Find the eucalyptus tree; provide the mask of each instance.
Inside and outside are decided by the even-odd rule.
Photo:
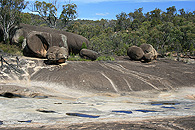
[[[116,23],[116,30],[115,28],[116,31],[127,30],[127,29],[130,25],[130,19],[129,19],[127,14],[124,12],[119,13],[121,14],[116,15],[117,20]]]
[[[10,33],[13,28],[17,25],[19,24],[20,20],[20,14],[22,10],[24,10],[28,3],[23,0],[0,0],[0,29],[2,30],[3,34],[3,41],[6,43],[8,43],[10,37]]]
[[[61,19],[64,26],[62,27],[66,27],[67,24],[71,21],[77,18],[77,5],[73,3],[68,2],[70,3],[62,6],[63,8],[62,13],[61,11],[60,19]]]
[[[37,1],[34,3],[33,4],[30,10],[33,12],[34,12],[38,13],[41,17],[49,26],[49,27],[54,28],[56,27],[57,21],[57,8],[56,6],[57,0],[56,0],[52,2],[48,2],[42,1],[43,2]]]

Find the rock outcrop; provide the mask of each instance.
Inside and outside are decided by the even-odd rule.
[[[133,60],[143,60],[145,62],[151,62],[152,60],[156,60],[157,58],[158,53],[157,52],[153,47],[152,45],[148,44],[142,44],[140,47],[134,46],[129,47],[127,51],[127,55]]]
[[[142,59],[144,54],[143,50],[139,47],[135,46],[130,46],[132,47],[129,47],[127,51],[127,55],[133,60],[141,60]]]
[[[80,56],[83,58],[92,60],[92,61],[97,59],[98,57],[98,53],[94,51],[87,49],[82,49],[80,52]]]
[[[147,62],[149,62],[153,60],[156,60],[157,59],[157,55],[158,55],[156,51],[153,47],[152,45],[148,44],[143,44],[139,47],[143,50],[144,53],[143,60]]]
[[[146,62],[151,62],[153,60],[153,56],[152,53],[146,53],[145,55],[144,53],[143,60]]]
[[[33,37],[39,41],[41,40],[40,35],[40,33],[44,35],[42,36],[44,39],[48,39],[46,38],[49,37],[50,41],[47,41],[51,45],[47,45],[50,47],[56,45],[54,46],[65,47],[66,49],[66,45],[62,44],[66,41],[62,42],[58,42],[57,39],[60,38],[62,40],[60,37],[62,36],[66,36],[67,38],[67,44],[69,52],[70,53],[78,54],[80,51],[82,47],[83,42],[84,44],[85,42],[88,47],[89,41],[87,39],[82,36],[72,33],[64,31],[62,31],[46,27],[41,27],[30,25],[25,24],[21,24],[21,26],[15,29],[14,33],[13,33],[11,41],[15,43],[18,43],[19,39],[21,36],[25,38],[32,36]],[[39,34],[39,38],[38,36],[34,36],[32,35],[37,35],[32,33],[32,32],[37,32]],[[26,47],[25,43],[24,46],[23,44],[24,48],[30,49],[30,47]],[[55,41],[53,42],[49,42],[52,41]],[[27,53],[29,53],[28,50]],[[46,45],[45,43],[44,45]]]
[[[67,41],[67,37],[66,36],[62,34],[50,33],[34,31],[32,31],[26,38],[26,39],[23,44],[26,48],[24,50],[24,54],[26,54],[27,56],[44,57],[45,59],[47,51],[50,47],[55,46],[63,47],[68,49]]]
[[[58,63],[56,64],[60,63],[64,63],[68,58],[69,53],[68,55],[68,49],[63,47],[53,46],[49,48],[47,52],[46,57],[48,60],[48,62],[49,64]]]
[[[154,129],[164,128],[175,129],[179,128],[186,129],[193,129],[195,118],[188,115],[195,115],[194,104],[194,93],[195,78],[194,74],[195,70],[195,66],[191,65],[164,59],[159,60],[159,62],[148,64],[143,64],[139,62],[127,61],[126,59],[118,61],[100,62],[70,62],[61,66],[46,66],[43,59],[9,56],[4,56],[5,61],[0,68],[0,113],[1,117],[0,124],[0,128],[13,129],[78,129],[84,126],[87,129],[95,128],[102,129],[106,127],[112,129],[126,129],[130,128],[145,129],[149,128]],[[135,117],[144,120],[139,122],[129,120],[129,117]],[[18,73],[18,70],[24,70],[24,74]],[[18,68],[15,64],[19,61]],[[174,118],[176,117],[182,117],[182,119]],[[101,120],[105,121],[102,124]]]

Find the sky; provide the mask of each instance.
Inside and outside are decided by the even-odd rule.
[[[146,13],[151,11],[157,8],[161,9],[162,11],[166,11],[166,8],[170,7],[175,6],[177,10],[184,8],[185,11],[189,11],[191,12],[195,11],[195,0],[71,0],[71,3],[75,3],[77,5],[78,19],[98,20],[105,19],[111,20],[112,19],[116,19],[116,15],[121,13],[122,12],[128,13],[136,11],[134,10],[143,7],[143,13]],[[58,13],[59,15],[62,10],[60,5],[65,4],[69,2],[69,0],[58,0],[59,4]],[[48,0],[44,0],[46,1]]]

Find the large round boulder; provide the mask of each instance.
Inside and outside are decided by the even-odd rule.
[[[71,53],[75,54],[79,54],[82,48],[82,45],[85,44],[88,46],[89,45],[89,41],[84,37],[83,36],[68,32],[65,32],[65,31],[61,34],[65,34],[63,35],[67,36],[67,42],[69,50],[69,54]]]
[[[86,49],[82,49],[80,52],[80,56],[83,58],[92,60],[96,60],[98,57],[98,53],[92,50]]]
[[[146,53],[149,53],[153,51],[153,46],[149,44],[142,44],[140,47],[146,55]]]
[[[29,34],[26,38],[26,44],[31,51],[32,51],[32,55],[30,56],[42,57],[46,57],[47,50],[49,45],[48,41],[45,39],[49,39],[49,35],[50,37],[49,33],[46,33],[33,31],[33,32]]]
[[[49,48],[46,54],[46,58],[48,59],[49,64],[54,63],[64,63],[68,58],[69,54],[68,53],[68,49],[63,47],[53,46]]]
[[[156,50],[154,49],[152,45],[148,44],[143,44],[139,47],[142,48],[143,51],[145,55],[144,58],[145,61],[149,61],[156,60],[157,59],[157,55],[158,55]],[[151,54],[148,54],[149,53]]]
[[[20,30],[17,26],[13,29],[11,36],[12,37],[11,40],[12,43],[17,43],[22,42],[20,41],[22,37],[23,39],[24,37],[24,32],[21,28]]]
[[[67,48],[68,51],[67,38],[65,35],[56,33],[48,33],[44,32],[32,31],[26,38],[23,43],[23,44],[27,44],[22,46],[27,46],[24,50],[24,55],[26,54],[27,56],[44,57],[45,59],[47,51],[50,47],[55,46]]]
[[[20,27],[17,27],[12,35],[12,37],[11,41],[17,44],[19,40],[20,37],[24,37],[26,39],[33,31],[38,32],[47,33],[51,35],[54,42],[51,43],[53,44],[49,46],[53,46],[52,45],[63,47],[61,46],[67,47],[63,45],[56,41],[54,40],[57,40],[59,35],[63,35],[66,36],[68,49],[69,50],[69,54],[71,53],[75,54],[79,54],[80,50],[81,51],[83,43],[85,43],[88,47],[89,42],[88,39],[87,39],[84,37],[83,36],[68,32],[64,31],[62,31],[55,29],[47,27],[33,26],[34,25],[21,24]],[[55,39],[55,35],[57,36]],[[26,48],[28,48],[27,46]]]
[[[142,59],[144,54],[143,50],[139,47],[135,46],[130,46],[132,47],[129,47],[127,51],[127,55],[133,60],[141,60]]]

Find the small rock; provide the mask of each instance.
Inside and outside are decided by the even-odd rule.
[[[135,46],[130,46],[132,47],[129,47],[127,51],[127,55],[133,60],[141,60],[142,59],[144,54],[143,50],[139,47]]]
[[[92,60],[93,61],[97,59],[98,57],[98,53],[92,50],[86,49],[82,49],[80,52],[80,56],[83,58]]]
[[[48,60],[50,65],[51,62],[51,64],[54,63],[64,63],[68,58],[69,53],[68,55],[68,49],[63,47],[53,46],[54,47],[50,47],[47,52],[46,57]]]

